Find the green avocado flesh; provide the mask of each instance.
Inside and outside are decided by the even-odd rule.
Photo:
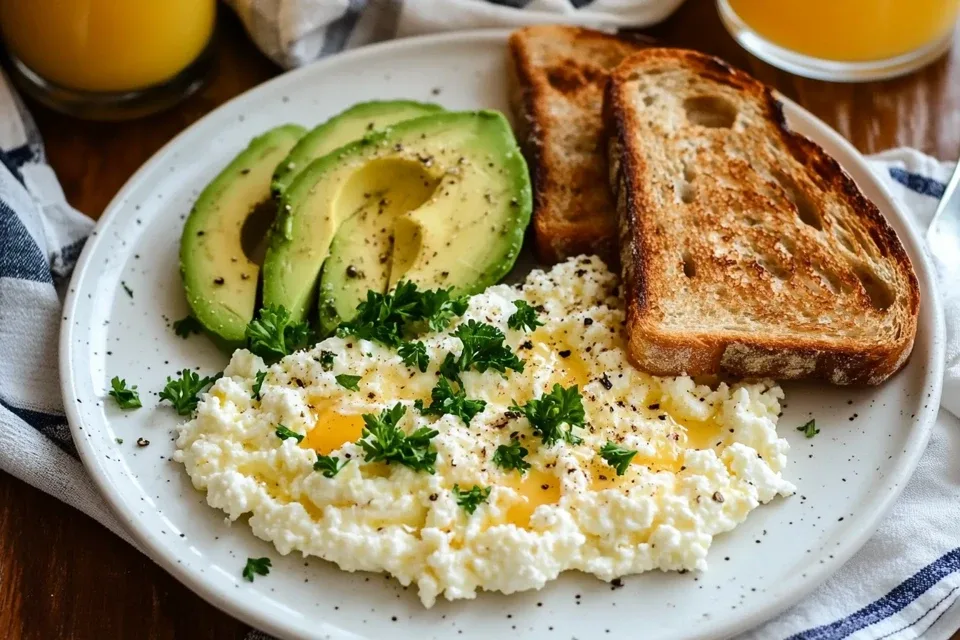
[[[277,167],[273,177],[272,187],[274,195],[279,196],[289,187],[299,174],[304,169],[314,160],[321,157],[342,146],[355,141],[372,132],[405,120],[416,118],[444,110],[438,105],[405,100],[373,101],[355,105],[317,126],[304,136]]]
[[[181,277],[192,313],[208,332],[222,339],[228,347],[243,344],[246,326],[253,317],[256,300],[259,266],[247,257],[241,242],[242,230],[247,219],[257,206],[269,199],[271,178],[276,165],[286,156],[306,130],[298,125],[283,125],[267,132],[256,138],[202,191],[188,217],[181,237],[180,260]]]
[[[368,290],[384,292],[401,280],[410,280],[425,288],[453,288],[457,294],[475,293],[500,280],[508,272],[517,258],[532,208],[528,171],[507,120],[495,111],[445,112],[405,121],[356,142],[310,164],[284,194],[264,265],[264,304],[284,305],[297,321],[305,317],[317,289],[318,277],[323,267],[319,299],[321,325],[328,330],[351,317]]]

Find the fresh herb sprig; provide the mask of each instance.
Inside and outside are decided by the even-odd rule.
[[[201,333],[203,328],[199,321],[193,315],[188,315],[180,320],[174,321],[172,325],[176,335],[186,340],[191,334],[197,334]]]
[[[255,381],[252,387],[252,398],[259,401],[261,398],[261,394],[262,386],[265,380],[267,374],[267,370],[263,370],[256,373],[255,377]]]
[[[338,384],[344,388],[353,391],[359,391],[358,383],[363,377],[359,375],[344,374],[340,374],[334,377]]]
[[[474,400],[468,399],[462,388],[455,388],[446,377],[441,377],[431,392],[431,402],[430,406],[425,406],[422,400],[415,400],[415,406],[421,414],[439,416],[450,414],[459,417],[468,426],[470,421],[485,408],[487,402],[478,399]]]
[[[417,368],[422,373],[427,371],[429,360],[425,344],[419,340],[415,342],[404,342],[399,346],[398,353],[406,366]]]
[[[324,371],[328,371],[332,370],[334,362],[335,357],[335,353],[325,350],[321,350],[318,361],[321,365],[321,367]]]
[[[423,426],[410,434],[405,434],[398,425],[406,412],[406,407],[397,402],[392,408],[383,410],[379,415],[363,414],[365,426],[362,431],[362,436],[359,442],[365,453],[365,461],[372,462],[398,463],[417,471],[425,471],[431,474],[435,473],[435,465],[437,454],[431,441],[439,432]]]
[[[196,373],[188,369],[182,369],[177,380],[167,376],[166,387],[158,394],[161,401],[166,400],[172,404],[179,415],[189,415],[196,410],[199,399],[199,394],[210,385],[217,381],[223,374],[219,373],[211,377],[201,377]]]
[[[303,440],[305,436],[290,429],[281,423],[277,427],[275,434],[280,440],[295,439],[298,444]]]
[[[806,438],[812,438],[820,433],[820,429],[816,427],[815,419],[812,419],[800,427],[797,427],[797,431],[803,432]]]
[[[467,310],[469,297],[465,296],[452,297],[453,288],[447,289],[427,290],[421,292],[416,315],[425,322],[431,331],[438,332],[445,330],[450,324],[454,317],[462,316]]]
[[[529,452],[520,442],[517,438],[511,438],[510,444],[502,444],[498,446],[492,458],[494,463],[499,467],[505,470],[511,470],[516,469],[522,474],[528,470],[531,466],[525,459]]]
[[[629,467],[630,462],[637,455],[638,451],[623,448],[609,441],[601,447],[599,451],[600,456],[612,467],[615,469],[618,476],[624,475]]]
[[[272,564],[271,560],[265,556],[260,558],[248,558],[245,566],[242,572],[242,577],[250,582],[254,581],[255,575],[265,576],[269,574]]]
[[[452,491],[454,497],[458,505],[462,507],[468,514],[472,515],[481,504],[487,501],[491,492],[491,487],[483,488],[475,484],[469,491],[461,491],[459,485],[455,484]]]
[[[109,396],[113,397],[120,408],[126,410],[138,408],[142,406],[137,389],[137,385],[132,385],[129,389],[126,385],[126,381],[115,376],[111,381],[111,389],[108,393]]]
[[[515,403],[509,408],[524,415],[533,427],[535,435],[540,436],[544,444],[548,446],[562,440],[572,444],[577,444],[583,440],[573,433],[573,428],[584,426],[585,414],[578,386],[564,388],[556,382],[551,391],[520,406]]]
[[[249,323],[246,329],[249,350],[268,361],[274,361],[307,347],[310,340],[310,328],[306,322],[294,322],[288,311],[282,306],[270,306],[260,310],[258,317]]]
[[[334,478],[349,462],[349,460],[340,461],[339,457],[334,457],[323,455],[318,455],[316,461],[313,466],[314,471],[322,472],[323,476],[327,478]]]
[[[507,324],[510,329],[519,330],[525,329],[528,331],[533,331],[539,326],[543,326],[543,322],[539,321],[537,309],[533,307],[523,300],[517,300],[513,302],[517,311],[509,317]]]
[[[352,335],[358,338],[375,341],[390,347],[397,347],[401,344],[405,323],[419,318],[418,308],[420,303],[421,294],[414,283],[407,281],[398,283],[393,291],[383,294],[371,290],[367,292],[367,298],[357,306],[356,314],[353,320],[342,323],[338,329],[339,336]]]
[[[452,335],[460,339],[463,349],[459,357],[447,354],[440,367],[440,374],[455,381],[460,382],[459,374],[472,368],[482,373],[490,369],[505,374],[508,369],[520,372],[524,370],[524,362],[504,344],[505,336],[497,327],[473,320],[469,320],[458,326]]]

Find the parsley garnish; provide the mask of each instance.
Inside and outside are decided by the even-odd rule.
[[[346,374],[340,374],[334,377],[338,384],[344,388],[354,391],[359,391],[358,382],[361,380],[362,376]]]
[[[491,368],[505,375],[507,368],[522,373],[525,364],[504,344],[505,336],[499,329],[491,325],[470,320],[458,326],[453,335],[461,340],[463,349],[459,358],[455,358],[451,353],[447,354],[440,368],[440,373],[444,376],[460,382],[459,374],[472,368],[482,373]]]
[[[515,300],[514,304],[516,308],[516,312],[509,317],[507,323],[509,328],[517,330],[524,329],[528,331],[533,331],[539,326],[543,326],[543,324],[538,318],[536,309],[523,300]]]
[[[321,366],[324,371],[330,371],[333,367],[335,355],[333,352],[325,350],[321,350],[319,360]]]
[[[372,462],[400,463],[416,471],[426,471],[432,474],[436,472],[434,466],[438,452],[432,447],[431,439],[438,435],[438,431],[422,427],[407,436],[397,425],[406,412],[406,408],[398,402],[392,408],[382,411],[379,416],[372,414],[362,414],[365,425],[359,443],[365,451],[365,461]]]
[[[468,492],[462,492],[457,484],[455,484],[452,491],[457,504],[462,507],[467,513],[471,515],[475,512],[479,505],[487,500],[491,492],[491,487],[482,488],[476,484]]]
[[[252,387],[252,397],[257,400],[261,400],[261,391],[263,383],[267,374],[267,370],[263,370],[256,373],[255,381]]]
[[[246,329],[249,350],[267,360],[277,360],[296,351],[303,349],[308,345],[310,333],[308,324],[304,322],[294,323],[288,311],[282,306],[275,307],[271,306],[260,310],[258,318],[250,322]]]
[[[509,410],[520,412],[528,419],[536,434],[542,437],[544,444],[549,446],[560,440],[573,444],[578,444],[582,440],[571,432],[573,428],[583,426],[585,417],[581,396],[576,385],[566,389],[555,383],[550,393],[542,395],[539,399],[531,399],[523,406],[513,405]],[[567,430],[562,426],[567,425]]]
[[[305,436],[294,431],[279,423],[275,432],[276,436],[282,440],[286,440],[291,438],[296,439],[298,445],[303,440]]]
[[[522,474],[532,466],[523,459],[529,454],[527,449],[521,445],[519,440],[512,437],[509,445],[499,445],[494,454],[493,458],[493,462],[498,466],[505,470],[516,469]]]
[[[317,460],[313,466],[314,471],[322,472],[324,477],[328,478],[332,478],[338,474],[350,461],[345,459],[341,464],[338,457],[334,457],[323,455],[318,455]]]
[[[431,331],[438,332],[445,330],[449,325],[454,316],[462,316],[466,311],[468,304],[468,296],[451,297],[452,288],[448,289],[428,290],[421,292],[416,314],[426,322]]]
[[[422,372],[426,372],[428,366],[429,360],[424,342],[416,341],[418,342],[404,342],[399,347],[398,352],[404,363],[410,367],[417,368]]]
[[[357,306],[357,313],[353,320],[341,324],[337,331],[341,335],[353,335],[360,338],[379,342],[387,346],[396,347],[400,345],[404,323],[417,318],[420,295],[415,284],[408,281],[398,283],[394,291],[383,294],[371,290],[367,292],[367,299]]]
[[[242,577],[253,583],[255,575],[265,576],[269,574],[272,564],[271,560],[265,556],[260,558],[248,558],[245,566],[242,572]]]
[[[460,418],[467,426],[474,416],[485,408],[486,404],[484,400],[468,400],[465,393],[462,389],[455,389],[447,378],[441,377],[431,392],[431,406],[425,407],[422,400],[415,400],[415,406],[421,414],[439,416],[450,414]]]
[[[812,438],[821,432],[816,426],[815,419],[812,419],[800,427],[797,427],[797,430],[803,432],[806,438]]]
[[[601,447],[599,451],[600,456],[611,466],[615,469],[618,476],[623,475],[628,468],[631,461],[637,454],[637,450],[631,450],[620,447],[609,441]]]
[[[191,315],[188,315],[180,320],[174,321],[172,326],[177,336],[186,339],[192,334],[197,334],[202,332],[202,326],[198,320]]]
[[[199,395],[204,389],[218,380],[223,374],[219,373],[214,376],[201,378],[198,374],[188,369],[183,369],[180,373],[180,379],[174,379],[167,377],[166,387],[158,394],[161,401],[166,400],[172,404],[179,415],[188,415],[195,411],[199,400]]]
[[[129,388],[126,387],[126,381],[115,376],[111,381],[111,385],[112,389],[107,394],[114,398],[116,402],[121,409],[133,409],[142,407],[136,384]]]

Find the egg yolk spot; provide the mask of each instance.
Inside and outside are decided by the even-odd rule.
[[[531,336],[531,340],[534,346],[530,352],[532,356],[540,358],[544,362],[552,364],[554,369],[554,374],[551,379],[551,384],[558,383],[567,388],[576,385],[581,389],[590,381],[590,375],[587,365],[576,349],[570,346],[564,336],[546,332],[542,329],[538,329]]]
[[[306,448],[314,449],[319,455],[328,455],[348,442],[354,442],[361,437],[364,424],[361,414],[345,415],[331,410],[321,412],[313,428],[307,433],[300,446]]]
[[[561,495],[560,481],[557,477],[542,470],[531,468],[523,476],[512,472],[504,484],[520,493],[521,500],[508,508],[507,517],[508,522],[522,528],[528,528],[531,516],[538,507],[545,504],[555,504],[559,502]]]

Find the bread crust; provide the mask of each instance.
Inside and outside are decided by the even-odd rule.
[[[518,29],[509,38],[508,47],[511,60],[511,100],[524,150],[531,168],[534,191],[534,237],[539,259],[550,264],[579,254],[595,254],[615,264],[618,254],[616,244],[617,228],[615,207],[607,185],[601,107],[602,92],[609,70],[630,53],[641,50],[650,43],[635,37],[620,36],[574,26],[541,25]],[[588,137],[596,149],[587,151],[587,162],[562,161],[561,157],[565,150],[558,140],[567,129],[587,128],[596,133]],[[569,117],[559,117],[551,113],[552,105],[562,101],[569,110]],[[566,51],[562,54],[547,53],[544,60],[538,59],[546,42]]]
[[[787,128],[781,104],[769,88],[718,59],[692,51],[673,49],[647,49],[624,60],[612,74],[605,93],[604,118],[607,133],[611,185],[618,205],[620,254],[626,307],[629,355],[636,366],[658,375],[696,375],[724,373],[740,377],[770,377],[780,379],[818,378],[840,385],[854,384],[879,385],[904,365],[914,345],[920,301],[919,287],[910,260],[894,230],[835,160],[815,143]],[[655,64],[680,64],[702,79],[732,87],[763,108],[779,144],[798,160],[818,183],[840,195],[869,232],[870,238],[883,258],[896,265],[906,285],[889,312],[903,315],[897,338],[874,343],[831,336],[797,335],[786,338],[722,330],[667,331],[651,313],[651,299],[658,295],[658,287],[667,287],[651,256],[660,249],[649,213],[657,210],[646,180],[648,170],[636,133],[639,129],[638,113],[626,88],[632,76]],[[849,286],[864,288],[856,293],[859,301],[868,299],[865,285],[855,281]]]

